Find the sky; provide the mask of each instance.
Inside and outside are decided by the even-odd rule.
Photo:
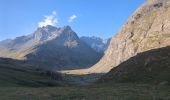
[[[48,25],[52,25],[58,27],[62,27],[66,25],[67,25],[71,26],[74,31],[80,36],[98,36],[104,38],[112,37],[113,36],[120,30],[121,26],[125,23],[128,18],[139,6],[145,2],[145,0],[0,0],[0,40],[8,39],[9,38],[13,38],[33,33],[38,27],[42,27]]]

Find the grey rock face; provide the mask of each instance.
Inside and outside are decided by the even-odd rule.
[[[170,44],[170,0],[149,0],[139,8],[128,20],[123,26],[121,30],[113,37],[109,46],[103,58],[94,66],[90,69],[89,69],[91,73],[106,73],[121,63],[134,56],[138,53],[146,51],[153,49],[169,46]]]
[[[107,48],[108,48],[111,38],[105,39],[104,39],[97,37],[94,36],[90,37],[89,37],[84,36],[80,37],[80,41],[81,40],[84,42],[96,51],[100,53],[104,53]]]

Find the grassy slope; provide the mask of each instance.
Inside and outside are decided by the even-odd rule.
[[[155,49],[145,52],[138,54],[136,56],[129,59],[110,71],[109,73],[102,77],[103,78],[99,81],[107,82],[109,81],[112,82],[123,82],[128,83],[126,82],[135,83],[133,82],[140,83],[146,83],[163,84],[170,84],[170,55],[169,50],[170,52],[170,46],[158,49]]]
[[[34,68],[28,65],[25,65],[18,62],[12,61],[6,60],[8,61],[0,61],[1,62],[0,67],[0,100],[170,100],[170,87],[168,86],[153,86],[149,85],[129,84],[117,84],[109,83],[101,84],[97,84],[90,86],[75,87],[73,86],[57,86],[53,87],[47,86],[50,84],[54,82],[49,79],[45,74],[42,74],[42,71],[38,71],[34,70]]]
[[[112,85],[106,84],[102,84],[104,85],[100,85],[81,87],[44,87],[38,88],[18,87],[12,87],[10,88],[4,87],[0,89],[0,99],[5,100],[170,100],[170,87],[166,86],[153,86],[147,85],[123,84],[116,84]]]
[[[37,70],[36,68],[29,65],[27,65],[22,62],[16,61],[17,60],[5,59],[0,59],[0,87],[6,87],[21,86],[38,87],[52,85],[56,82],[55,86],[56,84],[57,86],[57,82],[52,80],[47,76],[46,72],[41,70]]]

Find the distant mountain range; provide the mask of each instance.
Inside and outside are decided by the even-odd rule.
[[[52,69],[59,70],[70,69],[81,68],[85,68],[90,66],[98,62],[102,55],[94,50],[84,42],[82,42],[74,31],[69,26],[65,26],[61,28],[59,28],[52,26],[48,25],[48,26],[40,28],[39,28],[33,33],[29,35],[25,36],[18,37],[12,40],[7,40],[0,42],[0,57],[16,59],[25,61],[36,65],[47,69],[54,70]]]
[[[96,51],[100,53],[104,53],[107,48],[108,48],[111,38],[105,39],[101,39],[103,38],[93,36],[91,37],[84,36],[79,38],[92,48]]]

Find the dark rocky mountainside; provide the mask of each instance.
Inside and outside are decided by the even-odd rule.
[[[170,84],[170,51],[170,47],[165,47],[163,48],[155,49],[140,53],[126,61],[120,64],[120,65],[113,69],[107,74],[100,79],[100,82],[120,82],[124,82],[141,83],[147,83],[162,84],[162,85],[166,84]]]
[[[0,57],[11,58],[25,61],[47,69],[60,70],[67,69],[84,68],[94,64],[100,59],[101,55],[93,50],[93,49],[86,44],[80,40],[76,33],[68,26],[63,27],[61,28],[57,28],[49,25],[49,26],[38,28],[34,33],[27,36],[17,37],[16,39],[12,40],[7,40],[0,42]]]
[[[84,42],[96,51],[100,53],[104,53],[105,51],[108,47],[110,43],[111,38],[105,39],[103,39],[99,37],[92,36],[92,37],[83,36],[79,38],[81,39],[80,40],[84,41]]]

